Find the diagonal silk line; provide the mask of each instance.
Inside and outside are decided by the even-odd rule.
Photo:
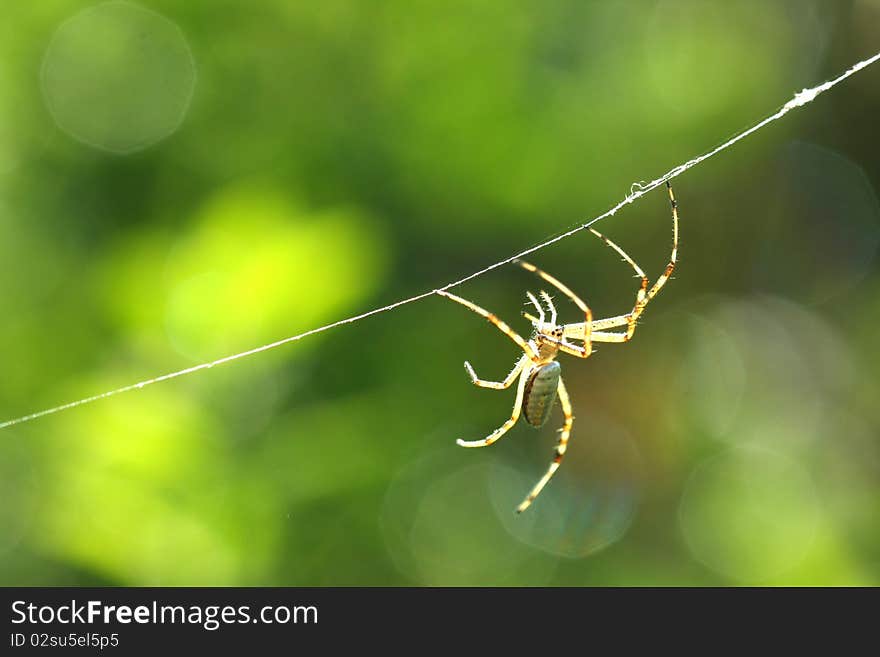
[[[873,56],[857,63],[837,77],[818,86],[798,92],[776,112],[705,153],[677,166],[651,182],[634,184],[629,195],[609,210],[585,223],[444,286],[344,319],[289,337],[245,351],[105,392],[9,420],[0,423],[0,429],[23,423],[154,384],[180,377],[264,352],[346,324],[351,324],[371,316],[391,311],[401,306],[421,300],[464,283],[571,236],[616,213],[626,205],[630,204],[664,183],[729,148],[738,142],[781,118],[794,109],[809,104],[821,94],[880,59],[880,51]]]

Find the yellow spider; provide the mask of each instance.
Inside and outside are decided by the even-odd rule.
[[[517,260],[517,264],[540,277],[568,297],[584,314],[584,322],[557,325],[557,311],[549,294],[542,290],[540,295],[551,315],[548,322],[541,303],[531,292],[527,292],[528,300],[538,313],[537,317],[522,313],[532,324],[534,331],[529,340],[525,340],[495,315],[469,301],[444,291],[437,293],[462,305],[485,318],[516,343],[524,354],[502,382],[480,380],[469,362],[463,363],[475,386],[494,389],[507,389],[519,377],[516,397],[511,417],[505,423],[482,440],[471,441],[457,440],[457,444],[464,447],[483,447],[493,444],[515,424],[521,414],[529,425],[539,428],[545,425],[558,395],[564,416],[564,421],[552,461],[547,471],[516,510],[518,514],[528,508],[557,470],[566,451],[573,422],[571,403],[561,376],[561,365],[555,359],[560,351],[584,359],[592,355],[592,342],[621,343],[629,341],[634,334],[638,319],[647,305],[669,279],[676,264],[678,241],[678,217],[677,206],[671,185],[667,182],[673,221],[673,242],[670,260],[663,273],[649,289],[648,278],[636,263],[617,245],[595,230],[589,229],[629,263],[641,280],[633,309],[626,314],[593,321],[591,309],[563,283],[529,263]],[[625,327],[625,331],[606,331],[612,328]]]

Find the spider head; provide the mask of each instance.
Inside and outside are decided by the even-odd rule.
[[[538,322],[535,326],[535,332],[533,339],[537,347],[537,351],[540,358],[549,361],[555,357],[563,340],[564,328],[555,324],[544,322]]]
[[[523,316],[532,323],[535,333],[535,337],[540,341],[553,343],[557,344],[562,341],[564,333],[564,327],[551,322],[547,322],[544,318],[534,316],[524,311]]]
[[[536,338],[545,337],[550,342],[562,340],[562,329],[557,324],[557,312],[551,297],[547,292],[542,290],[540,293],[540,297],[544,305],[541,304],[536,296],[530,292],[526,293],[528,301],[537,312],[539,316],[535,317],[527,312],[523,312],[523,316],[531,322],[535,331]],[[545,306],[549,313],[549,322],[545,313]]]
[[[542,323],[540,326],[536,327],[538,340],[540,340],[557,344],[563,340],[564,327],[558,325],[546,323]]]

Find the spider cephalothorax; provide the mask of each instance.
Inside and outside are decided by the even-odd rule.
[[[571,403],[561,375],[561,365],[555,359],[560,352],[583,358],[591,356],[593,342],[622,343],[631,340],[641,313],[670,277],[676,264],[678,239],[678,211],[672,188],[667,181],[673,221],[673,243],[670,259],[664,271],[650,288],[648,278],[635,262],[617,245],[595,230],[589,229],[623,258],[634,270],[641,281],[632,310],[622,315],[594,320],[590,309],[583,300],[557,279],[527,262],[516,260],[517,264],[540,277],[570,299],[584,315],[583,322],[557,325],[557,311],[549,294],[541,290],[540,295],[550,315],[548,319],[543,306],[531,291],[526,294],[538,315],[523,314],[533,325],[533,333],[527,341],[496,316],[471,302],[443,290],[437,293],[457,302],[485,318],[516,343],[524,353],[504,380],[498,382],[479,379],[469,362],[465,362],[465,367],[474,384],[484,388],[507,389],[519,378],[512,416],[500,427],[483,439],[475,441],[457,440],[458,444],[465,447],[483,447],[492,444],[505,434],[522,415],[527,423],[537,428],[546,424],[556,399],[560,400],[564,421],[552,461],[547,471],[516,510],[521,512],[528,508],[557,470],[566,451],[573,421]],[[624,327],[625,331],[606,330]]]

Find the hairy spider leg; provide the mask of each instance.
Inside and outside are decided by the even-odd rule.
[[[555,326],[557,321],[557,310],[552,300],[552,297],[545,291],[541,289],[540,294],[550,311],[551,315],[550,324]]]
[[[525,387],[526,383],[533,368],[529,367],[524,369],[521,375],[512,412],[511,417],[493,432],[483,439],[474,441],[465,441],[459,438],[456,442],[459,446],[471,448],[488,446],[494,443],[512,428],[519,418],[521,411]]]
[[[545,321],[545,315],[543,307],[539,303],[536,297],[529,291],[527,291],[526,294],[529,300],[536,309],[539,315],[537,319],[533,317],[529,314],[523,311],[523,316],[531,321],[536,322],[540,322],[542,325]]]
[[[497,382],[480,379],[469,362],[465,361],[464,365],[470,377],[473,384],[479,387],[495,389],[506,389],[511,385],[521,371],[530,361],[528,355],[523,355],[517,362],[512,370],[508,374],[503,381]]]
[[[564,417],[564,421],[554,453],[553,459],[547,471],[519,506],[516,513],[520,513],[527,509],[541,492],[560,466],[567,447],[570,434],[573,423],[572,406],[565,386],[560,376],[557,387],[557,392]]]
[[[440,295],[448,298],[462,305],[485,318],[519,346],[532,361],[539,361],[539,356],[531,344],[530,344],[495,315],[471,302],[443,290],[437,290],[436,293]]]
[[[528,271],[534,273],[555,287],[572,301],[584,313],[585,321],[582,326],[586,327],[585,335],[576,336],[585,341],[583,346],[576,345],[563,339],[558,342],[559,349],[563,352],[583,358],[589,357],[592,352],[592,347],[589,334],[592,326],[592,312],[585,302],[559,280],[530,263],[516,259],[515,262]]]
[[[619,246],[597,231],[590,229],[593,234],[597,236],[618,253],[634,270],[641,280],[634,307],[628,314],[593,321],[589,327],[592,341],[596,342],[617,343],[628,342],[633,336],[638,320],[644,309],[670,278],[676,264],[679,234],[679,219],[677,205],[671,185],[667,182],[673,221],[673,241],[670,259],[663,273],[648,290],[648,279],[640,267]],[[579,338],[586,332],[584,323],[565,325],[564,337]],[[603,332],[604,329],[620,327],[627,326],[626,332]]]

